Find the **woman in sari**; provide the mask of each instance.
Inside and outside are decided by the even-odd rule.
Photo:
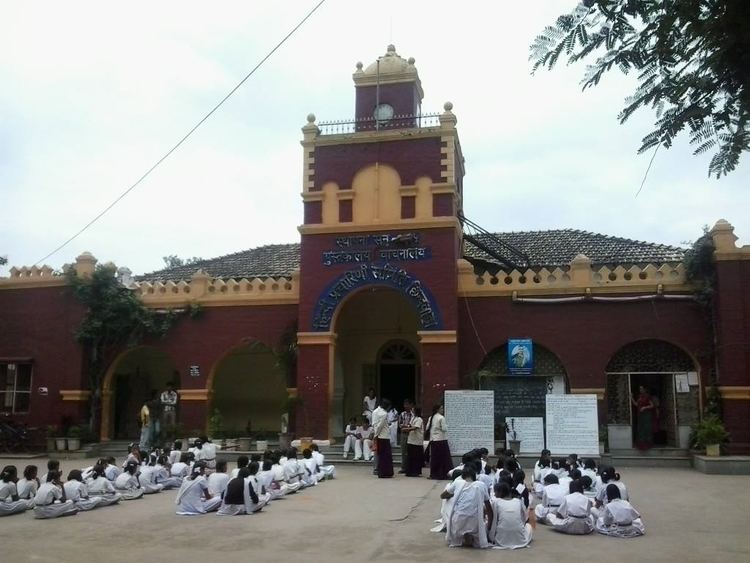
[[[635,444],[637,448],[643,450],[651,448],[653,444],[654,420],[656,412],[654,403],[646,388],[640,385],[638,398],[632,397],[631,401],[636,410],[636,437]]]

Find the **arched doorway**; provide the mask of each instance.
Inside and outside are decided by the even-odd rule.
[[[606,368],[607,419],[610,430],[610,449],[632,448],[637,429],[635,424],[636,414],[630,398],[637,397],[640,386],[647,388],[657,407],[653,423],[653,445],[665,447],[687,447],[691,425],[698,421],[700,387],[697,367],[692,359],[685,351],[666,341],[651,339],[628,343],[613,355]]]
[[[505,425],[513,426],[518,422],[537,429],[532,439],[521,439],[521,449],[523,453],[536,453],[544,447],[544,427],[546,420],[546,394],[564,394],[568,392],[568,381],[566,369],[560,360],[552,351],[533,341],[533,350],[534,364],[530,375],[511,375],[509,368],[507,344],[494,349],[485,357],[476,373],[476,388],[494,391],[495,409],[495,440],[506,440]]]
[[[113,362],[105,377],[103,384],[103,396],[102,437],[110,437],[116,439],[137,439],[140,434],[138,415],[143,404],[166,389],[170,383],[179,388],[179,375],[171,359],[165,352],[150,346],[141,346],[125,352]]]
[[[380,399],[387,393],[395,394],[390,400],[401,402],[394,405],[400,409],[404,398],[420,399],[418,340],[417,332],[420,326],[418,315],[411,302],[398,291],[387,287],[374,286],[363,289],[349,297],[341,306],[335,321],[334,383],[331,401],[331,426],[334,436],[343,433],[344,421],[353,416],[361,419],[362,409],[362,400],[368,388],[374,387]]]
[[[209,411],[209,419],[217,414],[221,424],[220,432],[227,436],[243,436],[251,433],[257,437],[275,439],[280,431],[282,414],[286,413],[287,391],[284,370],[279,366],[273,350],[261,342],[254,341],[234,348],[216,363],[209,378],[208,386],[212,393]]]
[[[376,388],[379,397],[386,397],[390,399],[396,408],[400,411],[405,399],[414,400],[418,393],[418,370],[417,353],[411,344],[403,340],[396,340],[386,344],[378,354],[377,371],[377,383]]]

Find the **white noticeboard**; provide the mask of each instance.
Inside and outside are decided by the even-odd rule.
[[[598,415],[596,395],[556,395],[548,394],[546,398],[546,429],[547,447],[553,455],[567,455],[573,453],[580,455],[599,455]]]
[[[486,391],[445,391],[445,411],[449,448],[453,456],[460,456],[469,451],[476,448],[487,448],[489,452],[494,453],[494,390]]]
[[[674,373],[675,386],[677,393],[690,393],[689,378],[688,373]]]
[[[508,441],[513,439],[512,432],[515,431],[515,439],[520,440],[520,452],[538,454],[545,447],[544,434],[544,422],[542,417],[506,417],[505,422],[509,431],[506,435],[506,447],[508,447]]]

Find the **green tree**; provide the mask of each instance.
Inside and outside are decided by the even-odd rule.
[[[191,265],[203,261],[203,258],[197,257],[188,258],[184,259],[179,257],[176,255],[170,255],[162,257],[167,268],[172,268],[181,266],[186,265]]]
[[[7,260],[7,256],[0,256],[0,265],[4,265],[7,264],[8,258]]]
[[[743,152],[750,150],[750,6],[749,0],[584,0],[570,14],[562,15],[532,42],[530,53],[534,72],[540,68],[552,69],[562,56],[572,63],[597,54],[582,80],[583,89],[597,85],[604,74],[615,68],[626,74],[632,71],[637,73],[638,87],[627,99],[618,117],[623,123],[638,109],[651,106],[656,112],[655,128],[643,138],[639,154],[659,145],[669,148],[678,134],[687,130],[695,155],[713,151],[708,173],[718,178],[735,170]]]
[[[67,280],[74,294],[86,309],[86,314],[75,334],[76,340],[84,346],[87,373],[91,392],[89,419],[90,430],[94,433],[94,426],[101,407],[101,386],[108,367],[121,351],[138,344],[148,336],[163,337],[174,323],[182,311],[155,311],[145,307],[134,292],[121,285],[116,278],[116,269],[111,265],[98,265],[90,278],[79,278],[72,267],[67,273]]]

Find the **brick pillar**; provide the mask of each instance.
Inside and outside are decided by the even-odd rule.
[[[178,424],[182,425],[183,433],[192,436],[194,430],[198,430],[200,434],[207,433],[208,429],[208,420],[210,415],[208,411],[210,390],[206,389],[178,389],[179,398],[178,407]]]
[[[333,374],[333,350],[336,334],[308,332],[309,333],[298,333],[297,340],[299,349],[297,367],[297,389],[301,403],[297,409],[296,415],[297,437],[310,436],[317,439],[330,439],[329,423],[330,397],[331,385]]]
[[[418,333],[420,340],[421,378],[421,403],[423,412],[427,417],[431,412],[432,406],[443,402],[443,391],[460,389],[460,381],[458,365],[458,348],[456,340],[456,331],[423,331]]]

